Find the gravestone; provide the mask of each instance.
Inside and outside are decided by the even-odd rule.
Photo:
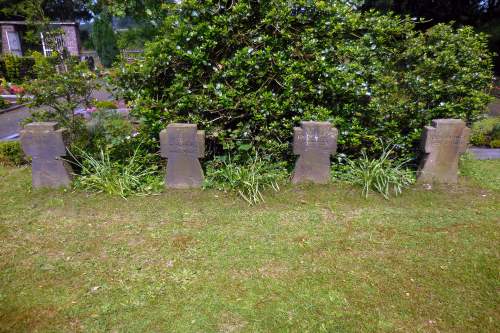
[[[294,128],[294,141],[293,146],[294,154],[300,155],[296,163],[293,175],[292,182],[296,184],[306,182],[310,182],[322,184],[327,183],[330,179],[330,156],[336,153],[337,146],[338,130],[332,127],[331,123],[325,122],[306,121],[301,123],[301,127]]]
[[[18,56],[22,56],[22,52],[20,39],[19,34],[17,31],[11,31],[7,32],[7,40],[9,49],[11,54],[14,54]]]
[[[59,158],[66,155],[66,130],[58,128],[57,122],[34,122],[26,125],[20,133],[20,137],[21,143],[24,153],[32,158],[32,184],[33,188],[47,187],[51,188],[66,187],[70,185],[72,172],[71,166],[65,161]]]
[[[180,124],[174,123],[167,126],[168,127],[160,132],[161,156],[167,158],[167,164],[166,187],[184,189],[201,187],[203,180],[203,172],[200,163],[198,159],[204,156],[205,135],[204,131],[198,131],[196,125],[192,124]]]
[[[460,155],[466,151],[469,142],[470,130],[462,120],[456,119],[438,119],[432,121],[432,126],[426,126],[423,133],[421,147],[425,154],[422,160],[417,174],[417,178],[420,183],[456,183],[458,179],[458,163]]]

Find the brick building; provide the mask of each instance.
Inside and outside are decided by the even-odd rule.
[[[27,24],[23,21],[0,21],[0,25],[2,37],[2,53],[5,54],[9,53],[21,56],[26,50],[22,37]],[[52,28],[60,28],[63,32],[60,37],[56,40],[58,47],[66,49],[71,55],[80,56],[81,52],[81,48],[78,23],[72,22],[52,22],[48,24]],[[42,44],[40,48],[46,56],[52,52],[52,51],[46,44],[42,35]]]

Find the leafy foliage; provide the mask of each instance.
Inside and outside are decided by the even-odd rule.
[[[421,0],[417,1],[399,0],[359,0],[358,2],[363,4],[362,8],[366,9],[373,8],[385,11],[391,10],[401,15],[408,15],[412,17],[422,18],[425,20],[418,25],[418,29],[424,29],[441,22],[449,22],[456,26],[461,26],[465,24],[474,26],[476,29],[489,35],[489,49],[498,55],[500,51],[500,0]],[[500,73],[500,56],[494,57],[496,74]]]
[[[10,105],[10,103],[9,103],[4,99],[0,97],[0,110],[3,109],[5,109],[9,107]]]
[[[495,125],[492,130],[491,135],[492,141],[496,140],[500,140],[500,119]]]
[[[63,60],[58,57],[52,59],[46,58],[39,53],[34,53],[35,61],[34,69],[36,74],[36,79],[25,83],[26,93],[34,98],[25,100],[30,107],[48,106],[50,111],[40,111],[32,113],[32,117],[25,120],[25,122],[38,121],[57,121],[61,126],[69,129],[73,140],[85,131],[83,118],[73,113],[78,106],[89,106],[91,101],[91,93],[99,86],[96,80],[95,74],[88,69],[86,63],[77,61],[71,58]],[[57,67],[64,69],[59,71]]]
[[[132,156],[124,163],[113,161],[108,152],[102,150],[97,158],[83,151],[77,153],[84,158],[76,162],[81,171],[80,175],[76,179],[74,183],[75,188],[90,192],[105,193],[112,195],[118,195],[124,198],[133,194],[140,195],[155,193],[159,192],[162,187],[163,180],[155,163],[148,163],[141,158],[140,150],[138,147]]]
[[[500,148],[500,139],[494,139],[496,140],[492,140],[490,143],[490,147],[493,148]]]
[[[92,114],[92,117],[87,126],[89,137],[88,143],[85,148],[87,152],[94,155],[98,155],[101,150],[105,150],[111,157],[113,161],[126,160],[131,155],[140,144],[131,141],[134,129],[130,121],[116,111],[111,109],[102,109]]]
[[[3,76],[7,81],[11,82],[20,83],[30,79],[34,78],[33,68],[35,61],[33,57],[20,57],[15,55],[9,54],[5,54],[0,59],[0,76]]]
[[[0,18],[9,20],[13,19],[18,20],[22,19],[33,20],[39,18],[39,13],[41,12],[49,18],[53,20],[64,21],[71,21],[79,19],[88,20],[92,18],[92,14],[91,9],[93,6],[94,1],[88,0],[18,0],[14,1],[8,0],[0,0]]]
[[[123,17],[127,16],[132,17],[136,20],[142,22],[151,22],[155,23],[163,16],[162,8],[165,2],[169,2],[172,3],[177,1],[175,0],[123,0],[119,1],[98,1],[97,6],[98,10],[107,10],[114,16]]]
[[[283,164],[276,163],[263,159],[257,154],[251,158],[244,164],[232,161],[230,157],[225,157],[217,158],[209,163],[207,167],[207,178],[205,184],[205,188],[214,188],[225,191],[236,191],[245,201],[251,205],[265,201],[263,191],[270,188],[277,192],[279,189],[279,183],[283,182],[289,177]]]
[[[142,25],[122,31],[117,33],[117,44],[120,50],[127,49],[143,49],[146,42],[151,40],[155,36],[157,32],[157,27],[152,26],[148,25]]]
[[[114,109],[99,109],[91,114],[91,118],[85,128],[85,140],[76,141],[70,146],[71,156],[70,162],[74,164],[79,175],[75,183],[76,188],[92,192],[103,192],[113,195],[118,195],[124,198],[132,194],[145,195],[160,192],[162,187],[163,179],[161,168],[162,163],[158,154],[149,153],[144,147],[144,141],[135,131],[129,120]]]
[[[362,151],[362,155],[358,160],[347,159],[347,166],[344,173],[337,174],[337,178],[362,187],[362,193],[366,198],[373,191],[382,194],[385,199],[389,199],[391,194],[397,195],[401,194],[404,188],[409,186],[415,182],[415,175],[413,171],[404,167],[407,162],[398,162],[393,159],[394,147],[387,146],[383,151],[380,157],[376,159],[372,159],[368,157],[365,150]]]
[[[103,101],[97,101],[94,103],[96,108],[101,109],[117,109],[117,106],[115,102],[106,100],[101,100]]]
[[[469,26],[456,30],[447,25],[438,25],[425,32],[417,32],[413,20],[369,11],[358,11],[341,1],[288,1],[272,0],[264,2],[246,0],[232,1],[204,1],[186,0],[179,4],[163,6],[169,11],[158,38],[146,46],[145,60],[122,65],[118,72],[118,82],[127,98],[135,101],[134,114],[143,121],[145,131],[154,138],[169,121],[196,123],[207,132],[208,154],[214,156],[230,153],[236,158],[241,152],[240,146],[253,146],[280,159],[292,160],[290,145],[293,127],[303,120],[332,121],[340,131],[339,148],[342,153],[358,155],[363,147],[368,147],[367,154],[374,156],[384,150],[377,138],[391,139],[398,144],[400,156],[413,157],[422,128],[436,118],[459,118],[469,121],[475,120],[490,98],[485,92],[491,81],[491,56],[487,50],[485,36],[476,34]]]
[[[20,166],[28,161],[22,149],[19,141],[2,141],[0,144],[0,165]]]
[[[480,121],[476,122],[472,125],[471,143],[478,146],[489,146],[493,148],[496,144],[495,141],[500,139],[500,117],[493,117],[491,118],[486,118]],[[493,145],[490,144],[493,142]]]
[[[363,7],[368,8],[375,8],[385,10],[392,10],[401,14],[407,14],[413,16],[426,18],[432,25],[436,22],[446,22],[455,21],[464,24],[471,24],[487,20],[495,17],[500,6],[500,1],[496,0],[430,0],[408,1],[382,0],[363,0]]]

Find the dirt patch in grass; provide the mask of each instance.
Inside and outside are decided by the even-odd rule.
[[[248,323],[239,316],[231,313],[225,312],[220,317],[220,322],[218,326],[218,331],[222,333],[233,333],[242,332],[247,324]]]
[[[194,241],[194,237],[187,235],[174,235],[176,236],[171,237],[171,243],[174,248],[183,251],[187,249]]]
[[[36,308],[23,309],[15,308],[0,309],[0,332],[8,332],[31,331],[29,332],[44,331],[49,329],[55,324],[54,320],[58,319],[58,310],[54,307],[40,307]]]
[[[271,261],[263,265],[262,267],[258,268],[258,272],[261,277],[266,278],[278,279],[282,278],[290,272],[290,271],[289,267],[285,264],[280,262],[275,261]]]

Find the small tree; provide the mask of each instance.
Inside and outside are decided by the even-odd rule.
[[[24,87],[28,96],[33,96],[29,99],[25,99],[29,107],[48,107],[47,111],[38,111],[33,113],[31,120],[58,121],[60,125],[69,129],[73,139],[77,137],[84,125],[82,117],[75,115],[75,109],[80,106],[86,107],[90,105],[92,92],[98,87],[96,80],[95,74],[89,70],[87,64],[83,62],[79,62],[69,58],[65,60],[66,71],[60,73],[57,69],[57,65],[62,61],[60,57],[56,56],[49,58],[45,57],[39,53],[34,52],[35,62],[34,70],[36,75],[36,79],[26,83]]]
[[[102,13],[99,18],[97,18],[93,26],[92,33],[92,40],[97,53],[99,56],[102,64],[106,67],[110,67],[116,58],[119,52],[117,45],[116,37],[111,25],[111,16],[106,13]]]

